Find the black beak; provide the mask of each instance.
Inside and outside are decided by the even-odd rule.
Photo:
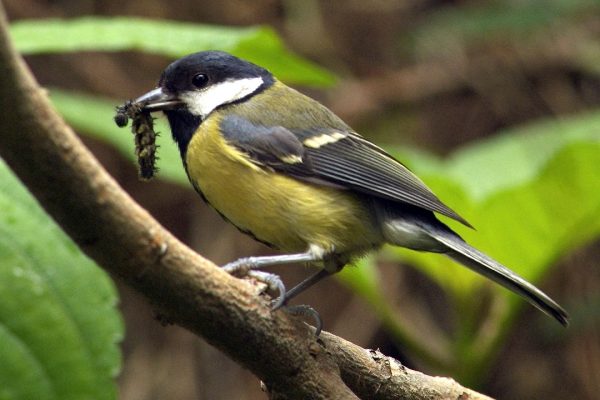
[[[163,92],[162,88],[159,87],[150,91],[134,100],[131,104],[140,106],[143,110],[152,112],[176,109],[184,105],[184,104],[177,96]]]

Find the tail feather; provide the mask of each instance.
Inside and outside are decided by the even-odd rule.
[[[548,315],[553,317],[564,326],[568,326],[568,316],[564,309],[548,296],[540,290],[509,269],[471,246],[461,239],[459,236],[449,232],[434,229],[427,232],[430,236],[448,249],[446,255],[474,271],[489,278],[510,290],[520,295],[526,299],[533,305]]]

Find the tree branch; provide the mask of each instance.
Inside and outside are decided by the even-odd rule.
[[[458,400],[477,399],[482,400],[491,398],[463,387],[452,379],[443,377],[432,377],[407,368],[396,360],[383,354],[377,350],[364,349],[327,332],[323,332],[320,337],[329,353],[334,359],[340,369],[342,378],[361,399],[451,399]]]
[[[201,336],[257,375],[269,387],[271,399],[302,399],[403,398],[416,399],[485,397],[461,387],[451,380],[447,382],[406,369],[379,353],[367,351],[324,332],[320,341],[307,326],[282,312],[271,312],[268,301],[258,295],[258,289],[250,283],[232,277],[179,242],[128,196],[105,171],[53,109],[44,91],[40,89],[22,59],[14,50],[8,37],[6,16],[0,3],[0,108],[6,111],[0,121],[0,154],[46,210],[83,251],[107,271],[117,276],[144,295],[165,318]]]

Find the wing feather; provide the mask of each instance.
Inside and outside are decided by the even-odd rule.
[[[339,184],[343,183],[350,186],[355,190],[397,201],[401,201],[445,215],[469,226],[468,222],[438,199],[432,191],[417,177],[407,168],[384,151],[361,138],[353,135],[348,135],[344,139],[323,146],[317,149],[307,149],[307,154],[310,159],[314,172],[322,178],[330,179]]]
[[[382,149],[353,132],[324,128],[300,131],[290,130],[280,126],[272,127],[258,126],[243,118],[236,116],[225,119],[219,126],[228,142],[247,154],[258,164],[300,179],[347,188],[359,192],[394,201],[403,202],[450,217],[470,227],[468,222],[438,199],[436,195],[415,175],[407,168]]]

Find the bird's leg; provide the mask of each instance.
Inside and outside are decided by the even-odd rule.
[[[323,279],[333,273],[325,269],[321,269],[315,273],[304,280],[285,293],[282,300],[277,302],[278,304],[274,305],[273,309],[275,310],[284,305],[291,299],[310,287]]]
[[[312,317],[315,321],[315,335],[319,336],[323,325],[322,320],[318,312],[312,307],[308,305],[300,305],[288,306],[287,302],[291,299],[321,280],[333,273],[325,269],[320,269],[319,271],[305,279],[283,295],[274,302],[273,309],[274,311],[280,308],[282,308],[289,313],[293,315],[298,315]]]
[[[325,260],[325,253],[319,246],[311,246],[307,252],[294,254],[273,256],[253,257],[243,258],[223,266],[223,269],[231,274],[241,276],[250,276],[266,284],[270,290],[279,291],[279,297],[273,301],[272,311],[282,308],[293,315],[299,315],[312,317],[315,321],[315,333],[317,337],[320,333],[322,328],[322,321],[320,316],[316,310],[308,305],[303,305],[287,306],[286,302],[323,279],[328,276],[338,271],[346,263],[334,257],[329,257]],[[286,291],[285,287],[279,276],[275,274],[258,270],[267,266],[300,262],[316,262],[318,261],[325,261],[325,267],[307,278],[291,289],[290,291]]]
[[[233,262],[226,264],[222,268],[231,274],[240,274],[245,275],[248,271],[258,269],[269,266],[299,262],[307,262],[318,261],[322,259],[322,254],[317,254],[312,250],[302,253],[282,255],[254,257],[241,258]]]
[[[286,299],[286,288],[278,275],[258,270],[265,267],[275,265],[299,262],[315,262],[323,259],[323,252],[311,247],[307,252],[294,254],[271,256],[254,257],[242,258],[222,266],[224,270],[233,275],[240,276],[250,276],[266,284],[270,290],[279,291],[279,296],[274,303],[273,308],[277,309],[281,307]]]

